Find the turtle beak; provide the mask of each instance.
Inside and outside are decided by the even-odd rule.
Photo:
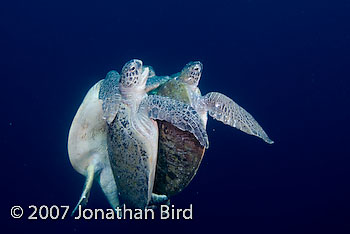
[[[145,85],[147,81],[149,74],[149,68],[147,67],[143,67],[143,69],[142,73],[140,77],[141,82],[140,82],[143,86],[143,84]]]

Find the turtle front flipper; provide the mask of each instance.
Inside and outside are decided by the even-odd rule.
[[[143,100],[140,105],[140,111],[145,111],[146,115],[153,119],[166,121],[172,124],[181,130],[191,132],[195,136],[202,146],[208,148],[208,137],[204,126],[200,117],[194,108],[184,103],[169,98],[156,95],[151,95],[144,99]]]
[[[91,188],[93,183],[95,171],[95,167],[94,164],[90,164],[87,169],[87,173],[86,180],[84,186],[83,191],[79,200],[71,215],[73,216],[76,211],[79,207],[80,205],[84,206],[87,204],[90,193]]]
[[[121,98],[120,92],[118,86],[120,78],[120,76],[118,72],[113,70],[109,72],[108,72],[104,80],[102,81],[101,86],[99,93],[99,97],[98,98],[103,101],[102,107],[103,111],[103,118],[106,119],[107,123],[109,124],[112,122],[116,115],[118,108],[118,103],[120,102]]]
[[[215,92],[211,92],[202,97],[202,101],[206,108],[208,109],[209,115],[213,117],[213,118],[238,129],[248,134],[256,136],[262,139],[266,142],[270,144],[274,143],[268,136],[262,128],[254,118],[244,109],[228,97],[220,93]]]

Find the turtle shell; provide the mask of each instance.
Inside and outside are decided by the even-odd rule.
[[[205,150],[194,136],[192,133],[180,130],[169,123],[164,121],[158,121],[159,134],[158,157],[155,181],[154,192],[158,194],[164,194],[168,196],[174,195],[180,192],[188,185],[195,175],[201,162]]]
[[[178,129],[168,122],[158,120],[159,137],[158,146],[158,158],[154,188],[154,192],[158,194],[164,194],[168,196],[172,196],[182,191],[191,181],[195,175],[198,169],[204,154],[205,149],[197,140],[192,133]],[[154,93],[158,95],[165,96],[190,104],[190,100],[186,85],[176,79],[172,79],[159,87]]]
[[[151,197],[155,172],[156,162],[156,157],[157,141],[158,137],[156,124],[152,119],[142,118],[136,120],[132,119],[132,109],[123,103],[120,103],[116,116],[112,123],[108,126],[108,152],[111,166],[118,189],[120,201],[131,208],[139,208],[144,209],[148,204]],[[146,132],[145,128],[150,129],[148,136],[138,133],[137,129],[141,132]]]

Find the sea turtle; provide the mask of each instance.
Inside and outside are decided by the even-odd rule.
[[[102,107],[102,100],[99,99],[100,88],[104,80],[100,80],[87,93],[74,118],[70,128],[68,140],[68,150],[70,162],[75,170],[86,177],[86,179],[83,191],[79,201],[72,214],[75,212],[79,205],[85,205],[88,199],[94,178],[98,181],[111,206],[114,208],[120,205],[117,194],[117,188],[113,176],[108,156],[107,147],[107,126],[106,121],[102,118],[103,114]],[[112,71],[107,74],[106,79],[110,80],[119,76],[118,72]]]
[[[262,138],[267,143],[272,144],[273,142],[253,117],[245,110],[228,97],[220,93],[215,92],[211,92],[203,96],[197,86],[202,73],[203,67],[202,63],[198,61],[188,63],[182,71],[171,76],[173,78],[165,83],[155,90],[150,93],[169,97],[189,104],[199,113],[205,127],[207,120],[207,112],[215,119],[249,134]],[[170,123],[164,121],[158,120],[159,132],[159,151],[155,183],[154,192],[171,196],[176,194],[183,190],[189,183],[195,175],[203,157],[205,149],[190,132],[177,129]]]
[[[113,70],[107,73],[106,77],[98,82],[88,91],[73,120],[69,131],[68,142],[68,152],[70,161],[74,169],[81,174],[86,177],[84,188],[78,203],[72,213],[72,216],[80,205],[87,205],[90,192],[94,179],[96,179],[100,185],[111,206],[115,208],[119,206],[119,202],[117,188],[109,161],[107,147],[107,123],[104,116],[107,110],[103,111],[103,102],[101,98],[113,98],[113,94],[118,93],[118,87],[115,85],[119,83],[120,76],[117,71]],[[163,83],[170,79],[170,77],[164,76],[155,76],[150,74],[155,77],[147,83],[146,91],[153,90]],[[151,74],[154,69],[149,67]],[[115,109],[115,108],[110,104],[110,108]]]
[[[133,59],[125,64],[122,70],[121,76],[118,84],[111,86],[108,81],[103,83],[106,87],[107,92],[103,92],[101,87],[100,97],[103,101],[103,115],[107,122],[108,127],[107,138],[107,147],[111,166],[118,190],[119,199],[128,207],[144,209],[149,203],[151,198],[158,197],[152,193],[157,159],[158,145],[158,129],[156,120],[162,120],[170,123],[179,129],[191,132],[203,147],[207,147],[208,143],[207,135],[203,124],[196,110],[189,105],[169,98],[156,95],[148,96],[146,92],[146,83],[149,73],[149,67],[144,68],[141,60]]]

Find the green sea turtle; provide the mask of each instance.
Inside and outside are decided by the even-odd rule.
[[[86,179],[82,194],[72,214],[77,210],[78,206],[87,204],[90,192],[94,179],[96,179],[100,185],[111,206],[115,208],[119,205],[119,201],[117,188],[109,161],[107,147],[107,123],[104,117],[109,110],[103,110],[103,102],[100,98],[107,98],[114,102],[119,99],[113,98],[113,94],[118,94],[118,87],[115,85],[119,83],[120,76],[117,71],[113,70],[107,73],[106,77],[98,82],[88,91],[73,120],[69,131],[68,144],[68,152],[70,161],[74,169],[81,174],[86,177]],[[165,76],[158,76],[148,82],[146,90],[152,90],[171,78]],[[115,106],[109,103],[110,111],[115,111]],[[105,104],[109,102],[105,100]],[[148,68],[153,71],[151,67]]]
[[[228,97],[220,93],[212,92],[202,96],[198,86],[197,88],[202,73],[203,67],[202,63],[198,62],[190,62],[184,67],[182,71],[171,76],[173,78],[159,87],[159,88],[150,93],[169,97],[188,104],[194,108],[200,115],[205,127],[207,120],[207,113],[215,119],[240,130],[248,134],[256,136],[262,139],[269,144],[273,143],[255,119],[245,110]],[[177,129],[170,123],[163,121],[158,121],[159,131],[159,151],[155,183],[154,192],[164,194],[171,196],[176,194],[183,190],[189,183],[195,175],[203,157],[205,149],[190,132]]]
[[[158,197],[152,193],[157,159],[158,145],[158,129],[156,120],[162,120],[170,123],[174,126],[181,130],[191,132],[203,147],[207,147],[208,141],[205,128],[196,110],[189,105],[169,98],[156,95],[148,96],[146,92],[146,83],[149,73],[149,67],[144,68],[141,60],[133,59],[124,65],[119,82],[119,84],[112,85],[107,81],[101,84],[107,88],[101,87],[100,97],[103,101],[103,116],[106,120],[108,125],[107,142],[107,147],[111,166],[117,186],[119,198],[127,207],[144,209],[149,203],[151,198]]]
[[[68,140],[68,148],[69,158],[73,168],[81,174],[86,177],[84,188],[78,204],[72,213],[73,215],[79,205],[86,205],[94,179],[96,179],[100,185],[110,204],[114,208],[119,206],[116,183],[115,183],[109,161],[107,149],[107,126],[106,121],[102,118],[103,114],[102,107],[102,100],[99,99],[100,88],[104,80],[100,80],[87,93],[74,118],[70,128]],[[112,71],[107,74],[106,79],[110,80],[119,76],[118,72]]]

